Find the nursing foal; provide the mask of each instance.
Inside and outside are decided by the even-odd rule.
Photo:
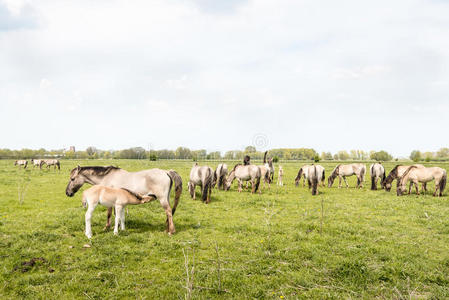
[[[146,203],[156,199],[155,195],[139,195],[123,188],[113,188],[99,185],[95,185],[83,192],[82,201],[83,207],[88,207],[85,217],[85,234],[89,239],[92,237],[91,222],[92,215],[95,208],[98,204],[108,207],[115,207],[115,219],[114,234],[118,235],[118,225],[120,220],[121,226],[121,230],[125,230],[125,209],[126,205],[133,205]]]

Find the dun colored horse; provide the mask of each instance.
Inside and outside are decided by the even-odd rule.
[[[125,209],[126,205],[133,205],[146,203],[156,199],[155,195],[139,195],[126,189],[117,189],[99,185],[95,185],[83,192],[82,201],[83,207],[88,207],[85,217],[85,234],[89,239],[92,237],[91,220],[94,209],[99,204],[109,208],[115,207],[115,218],[114,235],[118,235],[118,224],[121,223],[121,230],[125,230]]]
[[[390,191],[392,186],[392,182],[396,179],[397,179],[399,183],[399,180],[410,166],[398,165],[396,165],[388,175],[382,182],[382,185],[385,190],[389,192]],[[426,183],[422,183],[422,192],[426,191]],[[419,164],[412,165],[418,168],[425,168],[423,165]],[[409,188],[409,193],[410,193],[413,186],[413,182],[411,182]]]
[[[46,164],[48,166],[45,168],[51,168],[49,167],[54,166],[54,169],[58,168],[59,171],[60,169],[60,163],[58,159],[45,159],[42,164]]]
[[[230,173],[227,179],[225,186],[225,191],[229,190],[231,185],[235,178],[237,178],[239,184],[238,191],[241,192],[242,188],[243,181],[251,181],[252,185],[252,193],[257,192],[260,183],[261,175],[261,171],[259,167],[255,165],[246,165],[237,164]]]
[[[218,165],[217,168],[214,173],[214,181],[213,179],[212,187],[218,186],[216,187],[219,189],[224,189],[224,185],[228,172],[228,168],[227,164],[223,163]]]
[[[172,235],[175,231],[175,227],[173,221],[173,216],[176,210],[182,191],[182,178],[173,170],[168,171],[159,169],[152,169],[135,172],[129,172],[123,169],[111,166],[106,167],[98,166],[90,166],[82,167],[78,166],[71,171],[70,175],[70,179],[66,188],[66,195],[72,197],[81,187],[85,183],[93,185],[101,185],[116,188],[125,188],[138,194],[143,195],[153,195],[159,200],[161,205],[165,211],[167,218],[166,222],[167,228],[167,232]],[[175,187],[175,198],[173,207],[170,207],[170,192],[173,182]],[[112,208],[108,208],[108,218],[106,228],[110,228],[110,219],[112,212]]]
[[[377,190],[377,182],[380,178],[381,185],[385,178],[386,178],[385,173],[385,169],[381,163],[375,163],[370,166],[371,184],[371,190]]]
[[[200,166],[196,163],[192,168],[190,174],[190,179],[188,183],[188,189],[192,198],[195,200],[196,198],[195,192],[195,188],[198,184],[202,189],[202,199],[206,204],[210,203],[210,199],[214,174],[213,169],[207,166]]]
[[[308,180],[309,170],[309,169],[314,167],[314,165],[303,165],[299,170],[297,175],[295,179],[295,185],[298,186],[302,176],[304,176],[303,179],[303,188],[305,185],[305,181]],[[320,180],[321,185],[324,186],[325,178],[325,169],[324,167],[320,165],[316,165],[317,171],[321,173]],[[309,187],[310,189],[310,184]]]
[[[348,184],[345,177],[355,175],[357,176],[357,188],[361,188],[363,187],[363,183],[365,179],[366,167],[364,164],[358,163],[351,163],[353,164],[340,165],[342,164],[337,165],[328,179],[328,187],[332,186],[334,181],[337,176],[339,177],[339,188],[341,188],[341,179],[343,178],[347,188],[350,186]]]
[[[27,160],[16,160],[14,164],[16,167],[16,165],[23,166],[24,169],[26,169],[28,162]]]
[[[419,195],[418,182],[425,183],[435,180],[435,190],[432,196],[442,196],[444,191],[447,179],[447,171],[439,167],[429,167],[419,168],[415,166],[410,166],[399,180],[397,187],[397,195],[399,196],[406,192],[406,185],[408,181],[413,182],[416,190],[416,194]],[[410,189],[409,192],[410,195]]]

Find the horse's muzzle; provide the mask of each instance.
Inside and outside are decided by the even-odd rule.
[[[72,192],[70,192],[66,191],[66,195],[69,197],[73,197],[74,193]]]

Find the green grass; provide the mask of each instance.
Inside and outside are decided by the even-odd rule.
[[[355,178],[349,179],[351,189],[338,189],[338,180],[333,188],[320,188],[320,195],[312,197],[307,188],[293,186],[294,177],[301,163],[283,163],[285,187],[273,186],[259,195],[236,191],[236,183],[229,192],[213,191],[212,202],[208,205],[190,199],[185,187],[192,162],[160,161],[156,162],[128,160],[102,161],[62,161],[62,171],[22,169],[13,166],[13,161],[0,161],[0,299],[31,298],[35,299],[74,298],[145,298],[149,299],[216,298],[266,298],[270,299],[313,298],[431,298],[449,298],[449,191],[440,199],[430,195],[397,197],[393,188],[391,193],[369,190],[369,175],[362,190],[354,190]],[[79,164],[83,165],[96,164],[102,165],[115,164],[132,171],[155,167],[177,170],[184,180],[184,191],[174,218],[177,233],[170,237],[165,232],[165,214],[157,201],[148,204],[129,207],[125,231],[114,237],[112,231],[103,232],[106,217],[105,208],[99,207],[95,210],[92,223],[93,237],[90,242],[84,235],[84,210],[81,205],[81,191],[72,198],[64,196],[69,170]],[[22,204],[19,200],[18,186],[27,186]],[[185,255],[193,289],[188,290]],[[336,163],[323,163],[328,175]],[[32,266],[22,266],[24,262],[43,257]],[[394,164],[385,164],[388,172]],[[83,248],[83,244],[90,244],[92,248]]]

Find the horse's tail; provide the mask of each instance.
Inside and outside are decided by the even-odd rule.
[[[447,174],[445,170],[444,173],[439,183],[439,194],[441,197],[443,193],[446,185],[447,179]]]
[[[374,165],[376,164],[372,164],[370,167],[371,181],[371,190],[375,190],[375,182],[376,174],[374,174]]]
[[[57,160],[56,164],[58,168],[59,171],[60,169],[60,162],[58,161]]]
[[[258,191],[260,183],[261,176],[258,176],[256,179],[255,188],[254,192],[256,193]],[[268,172],[267,173],[268,175]]]
[[[323,167],[322,176],[322,182],[325,182],[325,170]]]
[[[312,195],[316,195],[317,193],[318,180],[318,176],[315,164],[314,166],[314,171],[312,181]]]
[[[175,190],[175,196],[174,203],[172,209],[172,216],[173,216],[176,210],[182,191],[182,179],[177,172],[173,170],[169,170],[168,172],[168,176],[169,176],[171,180],[170,189],[173,182],[174,182]]]
[[[265,151],[264,156],[263,162],[265,165],[266,161],[266,158],[268,151]]]
[[[208,192],[209,189],[212,183],[212,177],[211,170],[209,167],[208,172],[208,173],[205,179],[205,180],[202,185],[202,200],[205,201],[207,200]]]

